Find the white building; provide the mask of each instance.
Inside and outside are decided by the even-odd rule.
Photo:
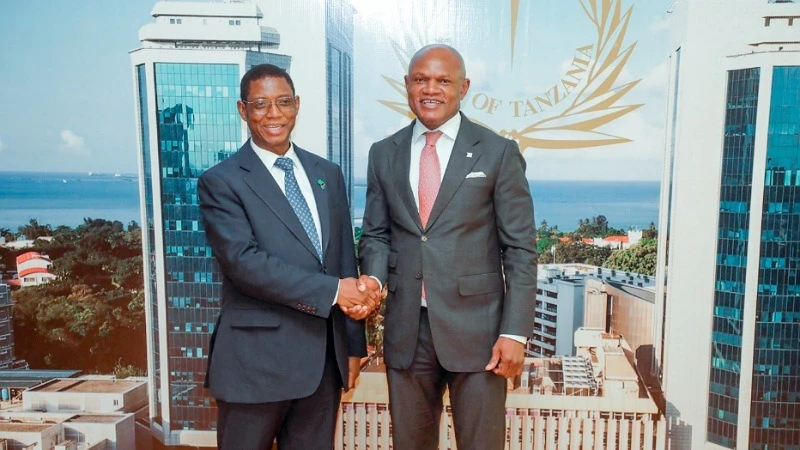
[[[37,253],[39,252],[28,252],[18,256],[16,259],[18,276],[22,287],[35,286],[49,282],[57,277],[53,273],[53,265],[48,255]]]
[[[107,415],[1,411],[0,416],[0,441],[5,440],[7,450],[28,449],[37,450],[136,450],[134,432],[134,414],[119,414]]]
[[[150,398],[150,423],[154,436],[166,445],[216,446],[216,409],[208,391],[203,388],[209,340],[219,312],[222,276],[206,242],[197,203],[196,182],[202,172],[234,153],[248,138],[247,126],[240,118],[236,107],[241,77],[255,64],[270,63],[289,70],[302,103],[292,140],[300,146],[340,164],[352,196],[352,157],[353,11],[343,0],[288,0],[251,2],[230,0],[213,2],[157,2],[153,8],[154,22],[143,26],[139,34],[141,47],[131,52],[140,160],[140,199],[142,218]]]
[[[800,302],[800,280],[797,273],[800,263],[800,83],[800,3],[761,0],[677,0],[671,9],[670,80],[665,167],[662,188],[657,292],[656,355],[664,369],[662,376],[668,417],[672,421],[671,448],[800,449]]]
[[[133,378],[119,379],[113,378],[84,376],[79,378],[58,378],[31,388],[23,392],[23,409],[30,411],[57,412],[80,411],[95,413],[116,413],[121,412],[134,413],[145,407],[148,403],[147,390],[147,383],[145,379]]]
[[[64,378],[54,379],[24,391],[21,407],[0,411],[0,440],[5,439],[8,449],[75,450],[136,450],[135,415],[147,408],[147,381],[142,378],[116,379],[112,377],[87,376],[79,378]]]

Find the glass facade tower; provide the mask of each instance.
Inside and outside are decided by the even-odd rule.
[[[237,150],[242,139],[236,103],[240,66],[233,64],[189,64],[155,63],[156,114],[163,236],[167,321],[161,325],[167,328],[169,372],[161,375],[169,377],[172,426],[184,429],[216,429],[216,415],[212,409],[208,395],[202,388],[205,368],[204,353],[218,313],[221,282],[221,276],[204,237],[197,200],[196,183],[201,173]]]
[[[766,134],[766,158],[763,182],[763,202],[758,215],[761,226],[759,237],[750,234],[752,204],[754,160],[761,68],[749,68],[729,71],[717,243],[717,259],[712,338],[707,435],[708,441],[729,448],[736,448],[738,429],[742,423],[739,415],[746,411],[749,428],[748,449],[800,449],[800,277],[797,272],[800,267],[800,66],[771,66],[772,82],[768,108],[762,110],[769,116]],[[749,238],[758,239],[759,245],[755,314],[755,331],[752,343],[744,342],[746,282],[748,263],[748,242]],[[743,353],[745,347],[753,349],[752,366],[744,366]],[[749,386],[740,383],[744,371],[753,371]],[[749,408],[743,408],[740,401],[746,392],[750,401]]]
[[[800,152],[800,66],[778,66],[773,69],[766,162],[758,275],[753,374],[750,417],[750,449],[800,449],[800,273]]]
[[[342,168],[350,206],[351,217],[353,216],[354,150],[352,137],[353,132],[353,10],[349,4],[341,0],[328,0],[325,7],[326,41],[327,115],[327,158]]]
[[[716,276],[713,314],[708,426],[710,441],[725,446],[735,443],[742,353],[742,326],[745,290],[754,146],[759,84],[759,68],[729,71],[728,78],[727,98],[717,240]]]

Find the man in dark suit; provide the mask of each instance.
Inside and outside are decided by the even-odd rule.
[[[504,448],[506,379],[521,373],[525,342],[533,327],[537,255],[535,249],[533,207],[525,172],[525,162],[516,143],[470,121],[458,111],[470,85],[460,53],[445,45],[430,45],[417,52],[411,60],[405,81],[409,105],[417,119],[404,129],[373,145],[369,153],[367,200],[359,251],[362,273],[372,276],[371,290],[388,284],[384,330],[384,351],[389,388],[394,448],[401,450],[436,450],[444,389],[449,387],[457,444],[460,449],[492,450]]]
[[[349,208],[342,172],[338,166],[296,146],[289,140],[300,105],[292,80],[283,69],[267,64],[253,67],[243,76],[238,107],[241,118],[247,123],[252,137],[236,154],[205,172],[198,180],[198,193],[206,235],[223,274],[221,314],[212,338],[206,382],[218,403],[218,448],[241,450],[270,448],[276,437],[279,450],[332,449],[336,418],[342,387],[351,388],[358,373],[360,357],[367,355],[364,323],[344,315],[343,308],[360,320],[375,303],[356,280],[357,268]]]

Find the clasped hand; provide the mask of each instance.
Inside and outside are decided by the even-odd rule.
[[[343,312],[355,320],[362,320],[368,316],[380,305],[381,297],[380,287],[376,280],[366,275],[363,275],[359,278],[348,278],[340,280],[338,297],[336,303]]]

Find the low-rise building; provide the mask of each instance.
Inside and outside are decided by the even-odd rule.
[[[48,256],[37,252],[28,252],[20,255],[16,258],[18,276],[22,287],[33,286],[39,285],[51,281],[57,277],[53,273],[53,267],[52,262]]]
[[[0,439],[6,440],[7,449],[99,450],[135,450],[134,427],[134,414],[118,414],[110,415],[55,413],[21,412],[2,411],[0,415]]]
[[[41,236],[35,239],[19,239],[12,241],[5,241],[5,237],[1,243],[3,247],[16,250],[33,247],[37,241],[44,241],[48,242],[52,241],[53,237],[51,236]]]
[[[146,418],[147,398],[147,383],[145,378],[116,379],[109,376],[86,376],[79,378],[57,378],[24,391],[21,407],[0,411],[0,440],[5,438],[8,449],[98,450],[136,450],[135,423],[136,414]]]
[[[148,401],[146,380],[139,378],[116,379],[112,377],[101,377],[86,376],[78,378],[57,378],[29,389],[23,393],[23,410],[36,410],[45,412],[88,411],[94,413],[135,412],[146,406]]]

